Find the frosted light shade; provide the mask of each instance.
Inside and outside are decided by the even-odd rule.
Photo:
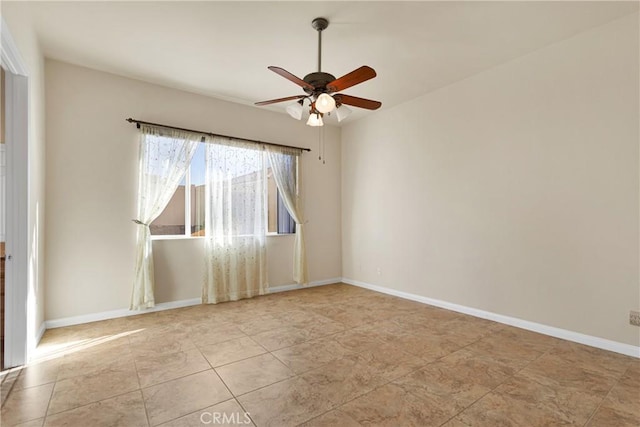
[[[332,96],[325,93],[321,93],[323,94],[319,95],[315,103],[315,109],[321,113],[328,113],[334,110],[336,105],[335,101]]]
[[[289,115],[293,118],[297,120],[301,120],[303,112],[303,107],[301,103],[300,102],[296,102],[286,107],[286,110]]]
[[[306,124],[310,126],[316,127],[319,126],[323,126],[323,122],[322,117],[318,114],[311,114]]]
[[[350,115],[353,111],[344,105],[342,105],[336,109],[336,115],[338,122],[340,122]]]

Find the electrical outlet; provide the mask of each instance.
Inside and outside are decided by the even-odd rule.
[[[629,322],[631,325],[640,326],[640,312],[631,310],[630,313]]]
[[[379,266],[376,271],[378,276],[382,275],[381,274],[381,269]]]

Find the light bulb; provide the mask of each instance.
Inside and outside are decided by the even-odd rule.
[[[323,122],[322,118],[320,114],[312,113],[309,117],[309,118],[306,124],[310,126],[316,127],[319,126],[323,126]]]
[[[334,98],[326,93],[321,93],[318,97],[315,103],[315,109],[321,113],[328,113],[335,109],[336,104]]]

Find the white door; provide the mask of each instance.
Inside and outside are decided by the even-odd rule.
[[[6,237],[5,231],[6,217],[6,156],[5,133],[5,106],[4,70],[0,68],[0,304],[1,308],[0,313],[0,369],[4,368],[4,349],[5,333],[4,329],[5,321],[5,273],[6,253],[5,249]]]
[[[28,303],[28,180],[28,73],[6,24],[2,20],[0,49],[4,76],[4,104],[2,110],[4,117],[5,167],[4,216],[5,252],[6,256],[5,275],[4,357],[4,368],[22,365],[27,362],[27,346],[29,341],[27,333]]]

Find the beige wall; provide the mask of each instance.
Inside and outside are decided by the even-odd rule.
[[[128,307],[131,289],[134,252],[135,226],[131,221],[135,214],[135,199],[138,132],[134,125],[124,122],[127,117],[291,145],[317,148],[317,131],[285,115],[171,89],[59,62],[47,60],[46,65],[47,134],[47,217],[46,252],[48,257],[46,319],[55,319]],[[341,277],[340,172],[340,131],[333,127],[326,127],[327,165],[320,163],[313,152],[303,155],[302,163],[306,218],[309,222],[306,228],[310,281]],[[203,261],[201,239],[154,241],[157,303],[200,297]],[[269,282],[273,286],[292,283],[292,236],[268,237]]]
[[[24,12],[24,8],[28,8],[29,4],[2,2],[2,17],[6,23],[11,33],[29,72],[28,88],[29,92],[29,127],[28,166],[29,172],[28,193],[28,228],[29,232],[28,251],[29,262],[28,269],[29,290],[28,315],[29,340],[37,334],[45,319],[44,310],[45,288],[44,284],[45,258],[44,242],[45,178],[45,120],[44,59],[32,24]]]
[[[581,34],[396,107],[371,115],[342,129],[343,277],[639,346],[639,328],[628,325],[629,309],[640,309],[639,266],[639,118],[638,14],[634,14]]]

